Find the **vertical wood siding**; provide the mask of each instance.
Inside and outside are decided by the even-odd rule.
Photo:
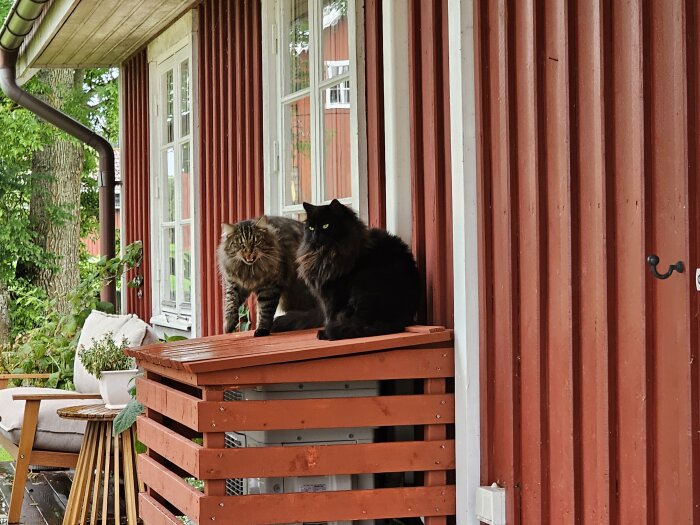
[[[609,524],[700,523],[700,374],[698,367],[700,293],[695,291],[695,268],[699,267],[700,225],[697,163],[699,115],[700,11],[694,1],[569,2],[565,0],[475,1],[480,242],[482,421],[482,483],[506,486],[508,524]],[[663,281],[652,278],[644,259],[651,253],[659,254],[661,272],[680,259],[687,271]]]
[[[263,212],[261,14],[259,0],[206,0],[199,8],[199,92],[200,150],[199,171],[200,175],[201,259],[201,302],[202,336],[222,332],[222,291],[215,255],[221,233],[221,223],[232,223],[259,215]]]
[[[150,266],[150,171],[149,128],[149,78],[146,51],[143,50],[122,64],[120,72],[122,77],[124,142],[121,150],[122,206],[125,216],[125,230],[122,234],[122,241],[128,244],[138,240],[142,241],[143,249],[143,259],[139,267],[128,272],[127,279],[131,280],[137,275],[143,275],[143,286],[139,289],[127,287],[122,293],[127,293],[127,312],[134,313],[148,322],[152,312],[151,292],[152,286]]]
[[[384,128],[383,40],[382,36],[382,0],[365,0],[365,69],[367,145],[368,198],[369,210],[369,226],[374,227],[385,228],[386,224],[386,212]]]
[[[409,0],[409,94],[411,137],[411,160],[413,203],[413,247],[421,272],[425,277],[425,305],[421,313],[422,321],[453,327],[452,226],[450,163],[449,80],[448,61],[447,0]]]

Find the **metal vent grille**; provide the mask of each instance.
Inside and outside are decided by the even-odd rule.
[[[240,401],[244,400],[244,393],[238,390],[226,390],[228,391],[224,391],[224,401]]]
[[[231,478],[225,480],[226,495],[232,496],[233,495],[245,495],[244,479],[240,478]],[[225,448],[238,448],[243,447],[243,443],[232,434],[225,434]],[[228,392],[224,395],[228,394]]]

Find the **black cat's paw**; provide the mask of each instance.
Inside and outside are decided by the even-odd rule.
[[[223,330],[224,328],[224,333],[230,333],[234,332],[236,327],[238,323],[237,319],[235,322],[231,321],[226,321],[225,320]]]
[[[270,334],[270,329],[262,328],[257,328],[254,333],[254,337],[258,337],[267,336]]]
[[[325,330],[323,329],[322,329],[317,332],[317,338],[320,340],[328,340],[328,337]]]

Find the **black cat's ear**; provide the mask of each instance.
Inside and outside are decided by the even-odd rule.
[[[266,215],[262,215],[255,223],[256,228],[257,227],[266,227],[269,223],[268,218]]]
[[[224,237],[234,232],[234,226],[230,224],[224,223],[222,225],[222,232],[221,236]]]
[[[330,207],[333,209],[337,209],[344,208],[344,205],[337,199],[333,199],[330,203]]]
[[[307,202],[303,202],[303,207],[307,214],[309,214],[317,207]]]

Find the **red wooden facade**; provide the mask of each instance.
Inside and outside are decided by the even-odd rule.
[[[700,13],[694,1],[575,2],[526,0],[475,2],[478,155],[480,194],[481,278],[482,482],[506,486],[508,524],[700,523],[700,399],[698,363],[699,297],[694,285],[700,242],[697,171],[699,105]],[[683,261],[687,272],[662,281],[652,278],[644,259],[651,253],[659,254],[663,273],[671,262]]]
[[[199,166],[201,223],[200,227],[201,317],[201,335],[220,333],[222,329],[222,291],[215,255],[221,233],[221,223],[232,223],[263,214],[262,72],[261,51],[261,17],[260,2],[255,0],[207,0],[199,6],[199,75],[200,155]]]
[[[152,307],[152,299],[150,257],[151,230],[150,225],[150,146],[149,123],[149,73],[146,52],[144,49],[121,66],[122,111],[124,144],[121,151],[122,187],[122,208],[125,214],[126,229],[123,233],[123,241],[128,244],[140,240],[143,246],[143,261],[139,267],[128,272],[127,279],[131,280],[138,275],[143,276],[143,285],[138,288],[126,287],[127,310],[148,321],[151,317]]]

